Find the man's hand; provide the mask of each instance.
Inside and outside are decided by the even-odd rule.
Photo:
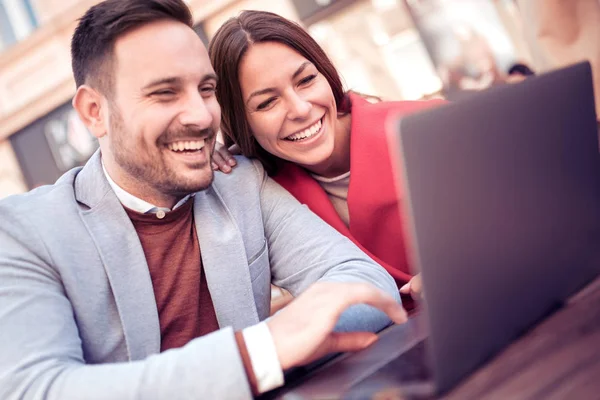
[[[400,293],[405,294],[410,294],[412,298],[416,300],[420,299],[422,291],[422,282],[421,275],[417,274],[406,284],[400,288]]]
[[[314,284],[268,321],[267,324],[271,332],[280,363],[283,370],[306,364],[332,352],[358,351],[368,346],[377,340],[377,335],[370,332],[361,332],[339,333],[333,332],[336,323],[343,312],[349,307],[356,304],[367,304],[382,310],[396,323],[404,323],[407,319],[406,311],[392,297],[372,285],[360,283],[344,283],[323,282]]]

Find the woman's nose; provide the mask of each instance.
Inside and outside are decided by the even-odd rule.
[[[297,94],[293,94],[288,101],[288,118],[293,120],[300,119],[304,119],[309,117],[312,106],[311,102],[303,98]]]

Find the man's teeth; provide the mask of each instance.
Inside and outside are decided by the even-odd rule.
[[[181,141],[168,144],[168,148],[173,151],[191,151],[200,150],[204,147],[205,141],[203,140],[197,140],[193,141]]]
[[[295,141],[306,139],[309,138],[313,136],[320,131],[322,124],[321,120],[318,121],[312,126],[302,131],[295,134],[289,136],[284,139],[288,140]]]

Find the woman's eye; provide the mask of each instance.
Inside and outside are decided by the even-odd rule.
[[[274,100],[274,98],[271,98],[261,103],[257,106],[257,110],[262,110],[268,107]]]
[[[309,83],[315,79],[317,75],[315,74],[311,75],[310,75],[302,79],[299,83],[301,84],[305,84]]]

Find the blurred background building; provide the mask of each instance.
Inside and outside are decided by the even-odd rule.
[[[522,23],[523,7],[518,7],[519,0],[186,0],[194,12],[197,34],[207,43],[224,21],[244,9],[258,9],[272,11],[301,23],[327,52],[339,69],[347,88],[388,99],[417,99],[452,95],[454,91],[480,89],[502,82],[505,72],[511,64],[518,61],[528,63],[535,69],[547,69],[553,63],[540,55],[544,52],[531,39],[536,32]],[[53,182],[65,171],[86,161],[98,145],[79,120],[70,103],[75,87],[71,73],[69,49],[71,36],[77,20],[96,0],[0,0],[0,198]]]

